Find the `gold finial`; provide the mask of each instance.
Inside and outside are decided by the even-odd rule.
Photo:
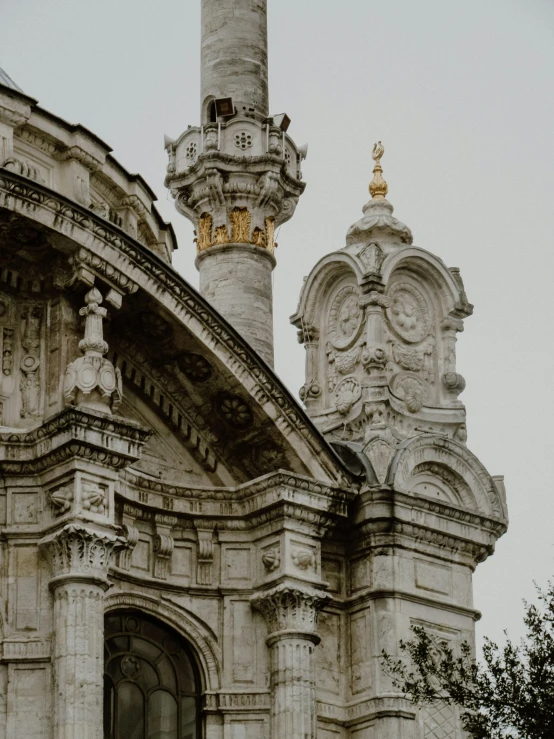
[[[369,191],[373,199],[385,199],[388,191],[388,186],[382,175],[381,159],[384,154],[385,149],[380,140],[378,143],[374,144],[372,154],[375,164],[373,171],[373,178],[369,186]]]

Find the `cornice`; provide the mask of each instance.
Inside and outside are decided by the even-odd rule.
[[[83,410],[74,407],[68,408],[31,430],[12,429],[0,432],[0,470],[5,474],[32,474],[40,472],[73,457],[80,457],[116,469],[120,469],[137,460],[140,456],[142,446],[151,435],[151,431],[130,420],[123,419],[89,410]]]
[[[308,527],[318,536],[348,517],[348,503],[352,501],[356,494],[352,489],[326,485],[305,477],[281,471],[233,488],[180,487],[145,478],[128,469],[121,473],[118,493],[119,503],[125,513],[141,520],[154,520],[162,510],[166,516],[175,517],[171,525],[183,527],[199,526],[201,521],[206,528],[248,531],[286,519]]]

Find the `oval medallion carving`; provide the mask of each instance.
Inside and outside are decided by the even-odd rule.
[[[416,343],[422,340],[429,334],[431,319],[425,298],[417,288],[408,283],[395,283],[388,294],[392,302],[387,310],[387,316],[392,327],[399,336],[411,343]]]
[[[401,372],[393,378],[391,389],[394,394],[404,402],[408,411],[412,413],[418,412],[425,403],[427,394],[427,384],[414,374],[407,372]]]
[[[363,318],[363,312],[359,305],[358,289],[352,285],[348,285],[339,290],[332,303],[329,316],[329,330],[330,340],[333,346],[339,349],[347,347],[355,341],[359,333]]]

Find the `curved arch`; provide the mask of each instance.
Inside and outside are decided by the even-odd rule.
[[[204,683],[203,688],[208,691],[217,691],[221,686],[221,654],[219,649],[205,627],[191,614],[182,609],[168,603],[162,602],[151,596],[134,592],[118,591],[108,593],[105,598],[105,613],[126,608],[135,608],[157,618],[171,626],[189,642],[197,657]]]
[[[159,305],[163,306],[178,323],[189,330],[240,384],[271,422],[275,434],[285,437],[295,457],[289,461],[305,473],[323,480],[343,481],[344,474],[339,461],[286,388],[266,364],[222,317],[169,265],[149,248],[144,246],[113,224],[51,189],[7,171],[0,172],[0,208],[17,214],[56,236],[54,248],[70,253],[80,246],[88,250],[104,264],[113,265]]]
[[[324,257],[314,266],[302,288],[297,311],[291,319],[294,324],[301,319],[307,324],[312,322],[316,303],[321,292],[326,289],[330,280],[340,275],[352,272],[358,284],[362,283],[363,275],[363,265],[357,258],[346,252],[335,252]]]
[[[413,272],[420,277],[433,283],[437,289],[441,299],[445,316],[458,304],[463,302],[459,287],[456,283],[450,271],[440,258],[418,247],[410,247],[388,255],[382,266],[382,278],[384,283],[388,284],[395,271],[399,269],[405,269]]]
[[[493,479],[478,459],[464,446],[450,439],[429,434],[423,434],[417,437],[407,440],[401,444],[390,466],[386,482],[400,492],[413,494],[413,481],[423,471],[432,475],[450,487],[454,497],[458,498],[460,506],[471,510],[473,504],[477,514],[505,520],[507,516],[504,504]]]

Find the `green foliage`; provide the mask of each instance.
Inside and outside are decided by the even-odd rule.
[[[539,607],[525,603],[526,636],[517,647],[508,640],[500,647],[489,639],[485,640],[482,663],[475,662],[472,647],[466,642],[452,648],[447,642],[439,642],[420,627],[412,627],[414,638],[406,642],[400,641],[401,659],[395,659],[383,651],[382,656],[385,670],[392,678],[394,685],[416,704],[421,705],[443,702],[460,708],[463,727],[474,739],[554,739],[554,583],[550,583],[547,592],[538,591]]]

